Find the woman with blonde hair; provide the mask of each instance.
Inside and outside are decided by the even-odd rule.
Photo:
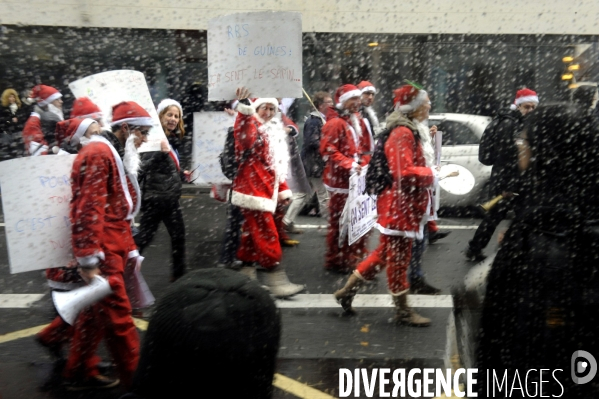
[[[3,91],[1,98],[0,117],[0,145],[2,149],[2,158],[12,158],[18,155],[20,134],[27,117],[16,90],[10,88]]]
[[[152,240],[161,220],[165,225],[171,238],[173,265],[171,276],[171,281],[175,281],[185,273],[185,229],[182,212],[179,202],[182,188],[182,181],[187,179],[189,172],[183,171],[179,163],[179,152],[181,140],[185,132],[183,124],[183,113],[180,103],[172,99],[165,99],[158,105],[157,110],[166,138],[161,144],[161,151],[142,153],[142,164],[138,178],[142,194],[141,217],[139,231],[135,236],[135,241],[141,253]]]

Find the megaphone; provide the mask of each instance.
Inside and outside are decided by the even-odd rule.
[[[107,280],[100,276],[95,276],[88,285],[78,289],[72,290],[68,292],[52,292],[52,296],[55,307],[62,319],[69,324],[73,325],[80,311],[86,307],[95,303],[110,294],[112,290]]]

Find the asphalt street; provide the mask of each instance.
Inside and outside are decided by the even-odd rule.
[[[429,328],[397,326],[390,322],[393,312],[384,274],[380,274],[375,281],[362,289],[356,300],[358,315],[351,317],[343,316],[340,308],[333,300],[332,293],[343,285],[348,277],[323,270],[324,236],[318,227],[326,224],[318,217],[300,216],[295,224],[305,229],[305,234],[294,236],[301,242],[299,246],[285,249],[283,260],[291,281],[307,285],[306,291],[298,297],[276,301],[282,312],[283,332],[278,358],[275,398],[338,398],[339,368],[388,367],[392,369],[419,367],[447,367],[455,358],[451,346],[452,303],[451,288],[459,284],[473,265],[465,260],[463,251],[480,220],[471,218],[443,218],[439,223],[453,231],[449,236],[429,247],[424,257],[424,267],[428,282],[443,290],[440,296],[410,296],[410,302],[420,314],[433,320]],[[39,398],[118,398],[123,392],[120,388],[99,392],[69,393],[59,388],[41,390],[51,369],[52,361],[48,353],[34,342],[33,335],[54,317],[50,294],[42,270],[10,275],[4,228],[0,229],[0,399]],[[187,190],[182,200],[186,225],[188,270],[214,267],[217,261],[226,217],[226,206],[195,190]],[[143,274],[158,301],[169,285],[170,265],[170,238],[162,225],[153,243],[144,253]],[[147,322],[141,318],[138,325],[142,340]],[[377,246],[378,233],[371,233],[370,247]],[[494,252],[497,241],[493,239],[486,253]]]

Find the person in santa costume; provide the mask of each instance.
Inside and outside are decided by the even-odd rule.
[[[255,263],[266,269],[263,282],[275,297],[289,297],[302,291],[306,287],[290,282],[281,263],[282,251],[273,215],[279,202],[287,202],[292,195],[285,181],[289,160],[289,153],[286,140],[290,128],[284,126],[280,119],[275,118],[279,102],[274,98],[258,98],[251,104],[248,99],[250,95],[249,90],[243,87],[237,89],[236,95],[239,101],[236,107],[238,114],[234,125],[235,151],[239,166],[238,172],[233,183],[231,199],[232,204],[240,207],[244,217],[241,242],[237,255],[242,264],[241,272],[253,279],[257,278]]]
[[[76,390],[111,387],[119,382],[100,375],[92,361],[99,343],[104,338],[117,366],[120,381],[124,386],[129,387],[139,359],[139,338],[131,314],[131,306],[126,290],[123,276],[127,262],[138,257],[130,225],[140,206],[139,189],[136,179],[140,161],[137,149],[146,139],[154,122],[148,112],[135,102],[122,102],[113,106],[111,126],[115,135],[125,137],[125,155],[122,161],[117,151],[103,135],[91,135],[89,143],[81,149],[73,165],[71,177],[72,191],[70,218],[72,225],[72,243],[80,274],[86,282],[98,275],[105,276],[113,293],[79,313],[74,325],[74,332],[68,358],[63,375],[67,381],[67,389]]]
[[[347,84],[338,88],[334,96],[335,108],[330,107],[327,112],[327,120],[322,129],[322,136],[320,144],[320,152],[325,162],[325,168],[323,174],[323,182],[330,195],[329,206],[329,230],[327,236],[327,248],[325,254],[325,269],[337,272],[347,272],[353,270],[362,257],[366,255],[366,235],[350,246],[345,239],[343,244],[338,243],[340,231],[339,220],[348,198],[350,175],[361,170],[370,161],[372,148],[372,139],[359,113],[361,91],[355,86]]]
[[[407,304],[407,294],[410,288],[407,276],[411,255],[412,239],[423,239],[423,229],[433,206],[431,191],[436,179],[436,171],[427,165],[426,158],[434,159],[434,150],[430,143],[430,131],[422,122],[428,118],[430,103],[427,92],[408,84],[394,91],[394,112],[386,119],[386,126],[391,129],[385,143],[384,149],[393,181],[392,185],[387,186],[377,198],[377,207],[379,218],[376,227],[381,233],[379,246],[354,271],[343,288],[335,292],[334,296],[346,313],[353,313],[352,302],[356,293],[365,281],[373,279],[378,271],[386,267],[389,290],[396,308],[396,323],[418,326],[430,326],[430,320],[415,313]]]
[[[361,81],[357,86],[361,93],[360,101],[361,100],[360,112],[371,138],[376,137],[381,130],[381,127],[377,116],[373,106],[377,92],[376,88],[370,81]],[[374,139],[372,139],[373,147],[374,145]]]
[[[55,146],[55,134],[56,124],[64,119],[62,108],[62,94],[56,89],[50,86],[42,85],[36,85],[31,92],[31,99],[35,101],[34,112],[32,112],[25,125],[22,132],[26,153],[30,156],[47,155],[51,147]]]

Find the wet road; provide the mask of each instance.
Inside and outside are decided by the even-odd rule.
[[[353,317],[344,317],[339,306],[334,301],[331,294],[343,285],[347,277],[323,271],[324,237],[318,227],[325,222],[317,217],[300,216],[296,223],[305,229],[305,233],[294,237],[302,242],[297,248],[285,248],[283,260],[291,281],[307,285],[307,289],[302,295],[288,300],[277,301],[283,316],[283,333],[280,346],[274,398],[338,398],[339,368],[387,367],[391,369],[421,367],[444,367],[450,363],[452,354],[448,339],[452,303],[450,295],[451,287],[459,284],[472,265],[465,261],[462,253],[479,220],[468,218],[446,218],[439,221],[442,226],[451,226],[452,233],[446,238],[430,246],[424,258],[424,268],[429,283],[443,290],[440,296],[411,296],[410,301],[420,314],[433,320],[429,329],[397,326],[389,322],[393,312],[384,274],[379,275],[374,283],[363,288],[356,299],[359,314]],[[3,227],[0,231],[0,361],[0,399],[32,398],[118,398],[123,392],[118,388],[100,392],[68,393],[60,389],[40,390],[51,367],[50,356],[33,342],[33,334],[53,318],[51,300],[42,271],[10,275],[5,237]],[[188,269],[212,268],[217,262],[226,215],[226,206],[195,190],[187,190],[182,201],[186,223]],[[162,225],[152,245],[146,250],[143,273],[154,295],[159,299],[169,285],[170,239]],[[138,325],[142,339],[147,322],[140,320]],[[371,248],[376,246],[378,234],[374,233],[370,239]],[[495,238],[486,252],[490,252],[496,247]]]

